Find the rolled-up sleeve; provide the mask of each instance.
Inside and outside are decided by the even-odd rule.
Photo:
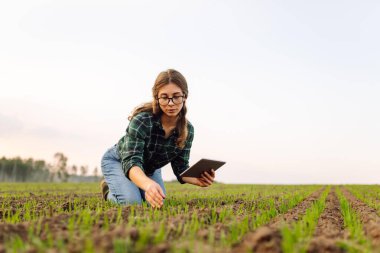
[[[181,179],[180,174],[184,171],[189,168],[189,164],[190,152],[194,136],[194,130],[193,126],[189,123],[188,134],[188,135],[185,146],[180,152],[171,162],[171,166],[175,175],[177,179],[181,184],[185,184],[185,182]]]
[[[143,163],[143,155],[145,143],[149,132],[149,127],[145,121],[144,123],[144,119],[141,115],[137,115],[132,118],[127,128],[126,133],[123,139],[119,145],[119,152],[123,170],[125,175],[129,180],[129,170],[134,166],[139,166],[144,172]]]

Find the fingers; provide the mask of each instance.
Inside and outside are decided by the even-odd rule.
[[[206,170],[202,175],[202,177],[205,181],[211,185],[213,183],[214,177],[210,175]]]
[[[215,170],[212,169],[210,172],[204,171],[206,172],[202,173],[202,177],[200,179],[201,184],[204,184],[200,186],[205,187],[206,187],[210,185],[214,182],[215,174]]]
[[[149,203],[153,208],[157,207],[160,208],[163,204],[163,199],[166,198],[166,197],[160,185],[155,182],[152,182],[145,190],[145,200],[149,202]]]
[[[162,200],[162,197],[157,193],[148,193],[148,195],[151,201],[149,201],[155,205],[155,206],[160,207],[164,204]]]
[[[199,186],[204,187],[208,187],[210,184],[209,183],[204,180],[206,179],[200,178],[199,181]]]
[[[163,204],[163,200],[162,197],[158,196],[159,195],[154,195],[152,196],[151,194],[151,198],[154,202],[155,200],[155,203],[159,204]]]
[[[148,194],[146,194],[146,200],[150,203],[153,208],[157,208],[156,207],[160,208],[163,204],[163,202],[162,201],[158,201],[157,198],[155,198]]]
[[[153,188],[152,190],[148,191],[145,192],[145,196],[146,200],[150,203],[152,207],[161,207],[163,204],[163,199],[161,195],[159,194],[157,190],[155,192]]]
[[[215,176],[216,175],[212,172],[205,171],[204,174],[209,180],[213,181]]]
[[[163,197],[161,198],[166,198],[166,197],[162,189],[161,188],[160,186],[158,189],[159,194]]]
[[[209,180],[206,176],[202,175],[202,178],[201,178],[203,182],[208,183],[206,184],[211,184],[212,183],[211,180]]]
[[[206,187],[212,184],[213,183],[208,180],[204,178],[199,178],[198,180],[200,184],[199,186],[204,187]]]

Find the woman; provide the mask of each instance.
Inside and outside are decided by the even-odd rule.
[[[181,173],[189,167],[189,159],[194,133],[193,125],[186,119],[186,100],[188,96],[187,82],[181,73],[172,68],[159,74],[152,89],[153,101],[136,108],[129,118],[130,122],[126,130],[126,134],[114,146],[107,150],[102,159],[101,164],[104,180],[101,184],[104,199],[121,204],[141,203],[146,200],[153,208],[159,208],[163,205],[166,192],[161,173],[161,168],[170,162],[174,173],[181,184],[188,183],[202,187],[207,187],[213,183],[216,174],[213,170],[209,173],[205,172],[200,178],[188,177],[180,177]]]

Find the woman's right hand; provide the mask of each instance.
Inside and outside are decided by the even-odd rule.
[[[160,185],[145,175],[145,174],[141,168],[137,166],[133,166],[129,171],[129,177],[133,183],[134,183],[141,189],[145,191],[145,200],[149,202],[150,203],[152,207],[158,207],[160,208],[163,204],[163,198],[165,198],[166,197],[163,192]]]
[[[145,199],[150,203],[153,208],[161,208],[163,204],[163,199],[166,198],[165,194],[164,194],[162,189],[160,185],[154,181],[152,179],[151,182],[149,182],[145,188]]]

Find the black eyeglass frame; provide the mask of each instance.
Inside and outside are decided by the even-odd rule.
[[[170,98],[168,97],[156,97],[156,99],[160,105],[167,105],[170,103],[170,99],[173,103],[173,104],[178,105],[183,103],[184,102],[184,98],[186,98],[186,96],[184,95],[180,95],[182,96],[174,96]],[[182,97],[182,102],[177,104],[178,103],[175,103],[173,99],[175,98],[173,97]],[[168,99],[168,100],[167,104],[162,104],[160,103],[160,99],[162,99],[163,98]]]

